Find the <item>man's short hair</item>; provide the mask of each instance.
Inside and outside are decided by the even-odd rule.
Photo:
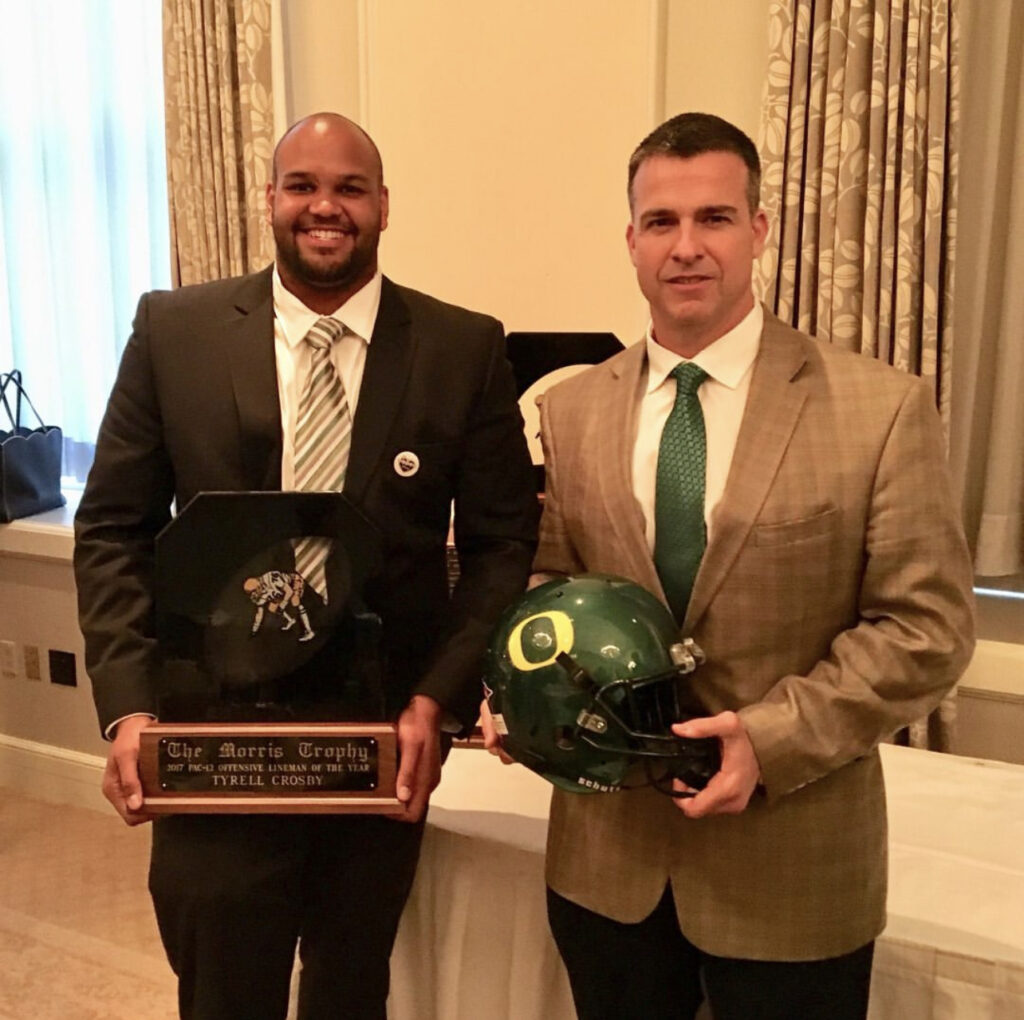
[[[690,112],[677,115],[653,130],[634,151],[629,160],[627,189],[631,208],[633,201],[632,185],[639,167],[649,158],[659,155],[681,158],[690,158],[708,152],[732,152],[742,159],[748,169],[747,198],[751,214],[759,209],[761,171],[759,158],[755,145],[745,133],[724,119],[711,114]]]

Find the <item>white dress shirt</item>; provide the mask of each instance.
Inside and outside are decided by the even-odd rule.
[[[294,442],[299,401],[309,372],[312,353],[311,346],[302,341],[321,314],[311,310],[284,286],[275,264],[273,276],[274,330],[275,352],[282,430],[281,488],[286,491],[294,488]],[[368,350],[380,305],[382,276],[379,270],[370,281],[330,315],[346,327],[346,333],[332,345],[331,356],[344,388],[350,413],[354,420]]]
[[[713,512],[723,494],[747,400],[754,361],[758,353],[763,325],[763,308],[755,302],[754,308],[737,326],[702,350],[691,360],[709,375],[697,391],[704,419],[707,447],[704,515],[710,542]],[[662,431],[676,398],[676,383],[669,375],[677,365],[687,360],[658,344],[650,325],[646,337],[647,379],[639,410],[637,435],[634,447],[632,469],[633,492],[644,510],[646,539],[653,553],[655,544],[655,493],[658,455]]]

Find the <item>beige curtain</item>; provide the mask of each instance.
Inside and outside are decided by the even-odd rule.
[[[975,551],[975,573],[989,578],[1024,574],[1024,54],[1024,3],[999,1],[965,4],[962,12],[964,88],[963,101],[963,171],[959,203],[963,212],[956,293],[957,369],[954,383],[951,434],[951,455],[955,478],[962,495],[968,537]]]
[[[764,202],[773,230],[757,274],[764,297],[782,318],[803,331],[922,376],[931,383],[947,428],[951,403],[952,325],[951,307],[956,226],[957,135],[958,119],[957,22],[952,0],[772,0],[770,16],[770,54],[761,143],[764,171]],[[932,717],[913,726],[906,738],[914,745],[948,750],[955,711],[952,694]]]
[[[759,273],[764,294],[781,317],[801,329],[852,350],[858,350],[931,380],[948,423],[952,326],[950,313],[953,273],[958,108],[957,31],[950,0],[772,0],[771,49],[761,149],[765,163],[765,203],[775,234]]]
[[[264,224],[263,190],[269,178],[274,139],[270,44],[271,22],[270,0],[163,0],[165,97],[172,264],[175,284],[188,284],[251,272],[268,264],[273,259],[270,231]]]

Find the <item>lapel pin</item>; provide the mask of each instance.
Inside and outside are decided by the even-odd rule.
[[[414,476],[418,471],[420,467],[420,460],[417,454],[411,451],[402,451],[395,456],[393,463],[394,469],[400,477],[407,478]]]

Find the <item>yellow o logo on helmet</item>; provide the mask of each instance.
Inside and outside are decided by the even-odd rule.
[[[574,630],[572,621],[566,613],[554,609],[532,615],[519,623],[510,634],[507,647],[509,657],[513,665],[520,671],[527,672],[545,667],[553,663],[559,654],[570,651],[574,640]],[[536,662],[529,661],[525,655],[523,645],[523,631],[530,623],[543,618],[550,622],[554,633],[554,646],[546,659]]]

